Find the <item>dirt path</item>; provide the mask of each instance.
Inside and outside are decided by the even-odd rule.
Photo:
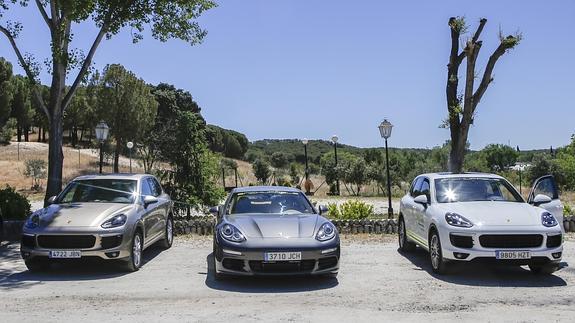
[[[553,276],[539,277],[522,268],[503,268],[487,266],[458,266],[450,276],[434,277],[430,272],[426,254],[420,251],[405,256],[398,253],[394,237],[377,237],[346,239],[343,246],[342,267],[338,279],[289,278],[277,279],[236,279],[224,282],[214,282],[207,262],[210,258],[211,240],[204,238],[183,238],[179,237],[172,249],[162,252],[154,248],[146,252],[147,262],[139,272],[130,274],[116,272],[116,267],[105,264],[84,264],[61,267],[44,274],[31,274],[27,272],[17,252],[17,244],[0,246],[0,316],[4,322],[35,321],[105,322],[110,321],[182,321],[221,322],[250,321],[343,322],[404,320],[421,322],[430,320],[453,321],[572,321],[575,314],[575,269],[567,265],[575,262],[575,241],[566,242],[565,267]]]

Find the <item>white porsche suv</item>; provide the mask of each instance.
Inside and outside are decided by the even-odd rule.
[[[433,271],[438,274],[444,274],[450,261],[484,261],[515,265],[528,265],[532,272],[537,273],[550,274],[557,269],[562,256],[563,242],[562,216],[563,206],[559,200],[557,186],[552,176],[545,176],[536,181],[527,202],[521,196],[507,180],[498,175],[474,173],[457,174],[445,173],[422,174],[413,181],[409,192],[401,199],[398,234],[400,251],[406,252],[411,251],[418,245],[429,252]]]

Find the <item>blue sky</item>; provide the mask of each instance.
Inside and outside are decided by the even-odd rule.
[[[245,133],[250,140],[269,138],[301,138],[326,139],[337,133],[342,143],[365,147],[381,146],[377,125],[386,116],[395,126],[390,145],[402,147],[431,147],[442,144],[449,136],[448,130],[438,128],[446,114],[445,91],[446,67],[450,46],[448,17],[464,14],[473,32],[481,16],[489,20],[482,36],[484,43],[477,63],[481,73],[489,55],[498,44],[499,27],[506,33],[523,32],[524,38],[519,47],[502,57],[494,72],[495,81],[482,99],[469,139],[473,149],[479,149],[490,143],[506,143],[526,149],[566,145],[575,130],[575,65],[574,61],[575,1],[463,1],[376,1],[313,0],[309,1],[221,0],[218,7],[205,14],[199,22],[210,32],[202,45],[191,47],[178,39],[162,43],[147,35],[143,42],[133,45],[129,29],[102,44],[95,57],[95,66],[100,69],[108,63],[121,63],[149,83],[165,82],[190,91],[200,105],[208,122]],[[35,7],[9,11],[5,19],[22,21],[25,28],[18,41],[23,51],[34,53],[43,60],[48,54],[48,34]],[[88,24],[75,26],[75,46],[87,49],[95,34],[95,28]],[[0,55],[15,63],[15,58],[5,38],[0,38]],[[47,83],[48,77],[44,72],[42,79]]]

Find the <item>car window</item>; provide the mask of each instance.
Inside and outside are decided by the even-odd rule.
[[[535,187],[534,190],[534,195],[532,196],[536,196],[540,194],[545,195],[551,198],[552,199],[558,199],[558,192],[555,186],[554,178],[550,177],[546,177],[538,182]]]
[[[421,183],[421,186],[419,190],[420,195],[426,195],[429,202],[431,201],[430,196],[430,184],[429,179],[425,178],[424,178]]]
[[[148,178],[147,179],[148,183],[151,190],[152,195],[156,197],[160,196],[162,192],[162,190],[158,182],[154,178],[150,177]]]
[[[135,180],[112,179],[88,179],[86,180],[78,180],[70,183],[59,197],[57,203],[77,203],[81,202],[102,203],[133,203],[135,194],[136,182]]]
[[[315,213],[314,209],[302,193],[294,192],[275,192],[243,192],[233,194],[226,209],[226,214],[311,214]]]
[[[524,202],[522,198],[519,194],[506,180],[498,178],[487,178],[454,177],[450,178],[435,179],[435,189],[437,202],[444,203],[486,201],[519,202]]]
[[[143,197],[149,195],[153,195],[153,192],[148,180],[146,179],[145,179],[141,181],[141,196]]]
[[[421,195],[421,185],[423,181],[423,177],[416,178],[413,185],[412,184],[411,196],[415,198],[416,197],[420,195]]]

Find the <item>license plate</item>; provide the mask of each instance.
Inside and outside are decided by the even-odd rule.
[[[268,252],[264,254],[264,260],[267,261],[297,261],[301,260],[301,252]]]
[[[530,251],[496,251],[496,259],[508,260],[517,259],[531,259],[531,256]]]
[[[73,258],[81,258],[81,251],[77,250],[68,250],[64,251],[50,251],[49,254],[49,258],[62,258],[66,259]]]

